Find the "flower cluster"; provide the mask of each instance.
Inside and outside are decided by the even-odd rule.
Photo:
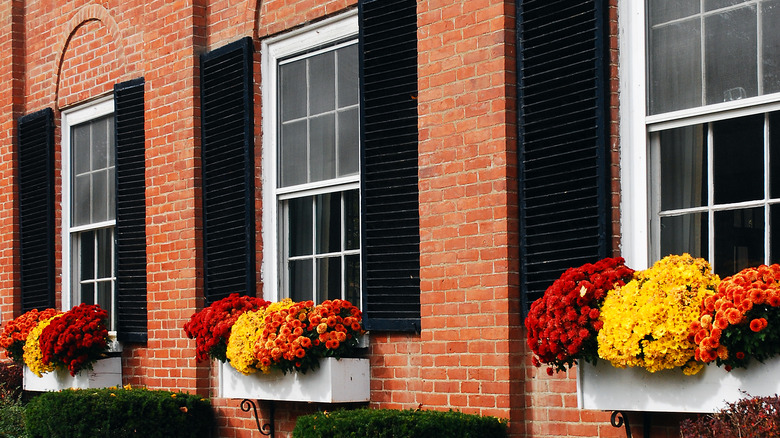
[[[687,374],[696,374],[704,365],[694,359],[695,345],[689,337],[690,323],[699,319],[701,305],[708,296],[714,295],[719,282],[718,276],[712,273],[709,263],[703,259],[684,254],[668,256],[657,262],[649,269],[635,273],[635,279],[625,285],[609,292],[603,303],[601,317],[604,324],[598,335],[598,352],[600,357],[609,361],[616,367],[641,366],[651,372],[679,367]]]
[[[59,313],[50,318],[41,320],[30,332],[25,342],[23,349],[23,357],[25,365],[35,374],[39,377],[44,373],[54,371],[56,368],[54,364],[43,360],[43,355],[39,339],[43,330],[56,318],[62,317],[63,313]]]
[[[262,299],[233,293],[227,297],[213,303],[209,306],[192,315],[191,319],[183,327],[188,337],[196,340],[196,360],[201,361],[207,361],[210,357],[224,362],[227,361],[226,350],[232,327],[240,316],[247,311],[254,311],[269,306],[269,302]]]
[[[269,372],[270,363],[261,364],[255,355],[254,348],[263,333],[266,315],[291,307],[294,303],[288,298],[259,309],[255,311],[247,311],[238,318],[232,328],[227,347],[226,356],[231,365],[241,373],[248,375],[260,371]]]
[[[48,319],[61,312],[50,308],[39,312],[37,309],[31,310],[12,320],[7,323],[0,334],[0,347],[5,349],[12,360],[17,363],[22,363],[24,351],[23,348],[30,331],[37,326],[40,321]]]
[[[691,335],[696,345],[696,358],[706,363],[714,361],[730,370],[734,367],[745,367],[751,358],[761,361],[780,353],[780,264],[747,268],[721,282],[715,295],[706,298],[701,307],[701,317],[691,325]]]
[[[52,319],[48,325],[42,330],[39,340],[43,362],[53,365],[57,368],[67,368],[73,377],[82,369],[91,369],[94,362],[103,357],[108,347],[107,311],[96,305],[82,304],[61,315],[61,317]]]
[[[358,347],[358,338],[363,332],[361,311],[346,300],[335,299],[326,301],[316,306],[310,301],[295,303],[290,307],[266,314],[264,327],[261,335],[254,347],[255,356],[263,368],[278,368],[285,372],[294,370],[304,372],[317,367],[321,357],[341,357],[351,354]]]
[[[528,332],[528,344],[534,353],[533,364],[538,367],[543,363],[548,365],[547,371],[551,376],[554,371],[564,371],[579,359],[594,363],[597,359],[597,347],[596,336],[603,324],[599,319],[601,305],[608,291],[616,287],[622,286],[632,279],[634,271],[625,266],[623,258],[606,258],[594,264],[586,264],[578,268],[570,268],[546,290],[544,296],[533,303],[525,322]]]

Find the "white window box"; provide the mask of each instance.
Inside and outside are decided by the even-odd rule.
[[[365,402],[370,400],[370,368],[368,359],[341,358],[343,359],[326,358],[320,361],[318,368],[304,373],[292,372],[284,374],[276,369],[267,375],[260,372],[250,375],[245,375],[237,371],[228,363],[220,363],[220,396],[225,398],[331,403],[354,402]]]
[[[733,402],[746,397],[745,392],[751,396],[772,396],[780,393],[780,357],[776,357],[763,364],[752,361],[747,369],[735,369],[730,372],[713,364],[706,367],[695,376],[686,376],[678,369],[651,373],[642,368],[631,368],[621,369],[611,366],[608,362],[600,360],[597,366],[585,363],[578,367],[577,391],[579,408],[584,409],[618,411],[673,412],[710,413],[726,407],[726,402]]]
[[[74,376],[71,376],[68,370],[58,369],[54,371],[42,374],[42,378],[37,376],[25,366],[24,368],[23,383],[24,390],[31,391],[58,391],[71,388],[85,389],[90,388],[102,388],[122,385],[121,362],[121,357],[109,357],[107,358],[98,360],[94,365],[92,370],[85,370],[81,371]]]

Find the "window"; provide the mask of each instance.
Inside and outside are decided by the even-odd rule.
[[[777,163],[780,152],[780,41],[773,29],[780,25],[780,2],[764,0],[743,1],[699,0],[662,1],[648,0],[643,9],[637,5],[623,5],[626,29],[644,19],[646,31],[643,36],[633,32],[620,49],[626,65],[621,74],[623,120],[628,120],[623,129],[624,245],[632,245],[626,255],[638,267],[671,253],[687,252],[707,259],[720,276],[730,275],[745,267],[780,261],[780,238],[773,236],[773,230],[780,230],[780,174]],[[634,52],[644,44],[647,48],[645,60]],[[643,187],[650,198],[641,196]],[[646,217],[637,211],[646,208]]]
[[[70,299],[74,303],[98,304],[109,312],[110,330],[116,330],[114,229],[116,224],[115,158],[113,100],[105,100],[98,103],[64,113],[63,124],[63,244],[63,291],[70,291],[70,296],[65,292],[63,301]]]
[[[264,43],[264,131],[266,135],[263,148],[266,193],[271,193],[264,203],[264,241],[267,249],[264,258],[264,277],[267,286],[276,285],[282,297],[289,297],[296,301],[343,298],[360,305],[360,158],[357,17],[352,13],[297,34]],[[265,296],[275,296],[271,289]]]

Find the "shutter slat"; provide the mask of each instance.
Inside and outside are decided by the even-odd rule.
[[[606,124],[607,120],[606,41],[605,11],[601,2],[593,0],[575,2],[530,0],[518,2],[518,79],[520,159],[520,252],[523,310],[527,312],[532,302],[543,295],[545,289],[569,267],[595,261],[608,255],[608,188]]]
[[[417,87],[417,41],[416,2],[412,0],[360,0],[359,5],[361,37],[362,161],[361,177],[362,215],[363,310],[366,328],[373,330],[419,331],[420,325],[420,290],[419,265],[420,255],[418,182]]]
[[[54,243],[55,239],[54,218],[54,113],[49,108],[21,117],[18,121],[19,174],[19,212],[21,310],[25,312],[34,309],[42,309],[55,307],[54,285],[55,277]]]
[[[223,298],[234,292],[251,295],[255,295],[254,196],[253,136],[252,43],[251,38],[244,38],[201,56],[202,154],[203,198],[204,287],[206,300],[210,303]]]
[[[147,330],[148,312],[147,300],[145,178],[144,79],[140,78],[115,85],[114,92],[115,107],[116,183],[116,272],[117,316],[118,322],[117,335],[120,340],[127,342],[146,342],[148,338]]]

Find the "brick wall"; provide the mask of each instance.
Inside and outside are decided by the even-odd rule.
[[[419,95],[419,166],[420,180],[422,325],[420,334],[372,333],[370,342],[372,406],[392,408],[454,409],[509,419],[513,437],[577,436],[619,437],[626,433],[610,426],[608,413],[577,410],[574,374],[550,377],[531,366],[520,315],[518,261],[515,66],[515,4],[501,0],[418,0]],[[203,303],[200,183],[199,55],[245,36],[254,36],[256,53],[260,40],[357,6],[355,0],[181,0],[122,0],[50,2],[13,0],[0,4],[0,84],[5,92],[0,104],[0,226],[0,316],[4,322],[19,314],[17,200],[15,196],[15,120],[21,115],[47,107],[54,107],[59,126],[60,111],[111,92],[114,83],[143,76],[146,80],[146,145],[149,338],[147,345],[126,345],[123,359],[125,384],[183,390],[213,397],[217,394],[216,366],[194,363],[194,343],[184,337],[182,325]],[[613,78],[611,138],[614,253],[619,251],[619,166],[616,0],[611,0],[611,74]],[[257,437],[254,419],[239,408],[239,401],[214,398],[221,437]],[[255,207],[262,210],[260,53],[255,54]],[[288,436],[298,415],[335,406],[276,403],[277,437]],[[675,417],[654,417],[654,436],[674,436]],[[262,262],[261,222],[256,225],[258,273]],[[61,220],[57,217],[57,252],[61,251]],[[268,406],[260,405],[261,421],[268,421]],[[60,169],[60,144],[57,140],[55,168]]]

